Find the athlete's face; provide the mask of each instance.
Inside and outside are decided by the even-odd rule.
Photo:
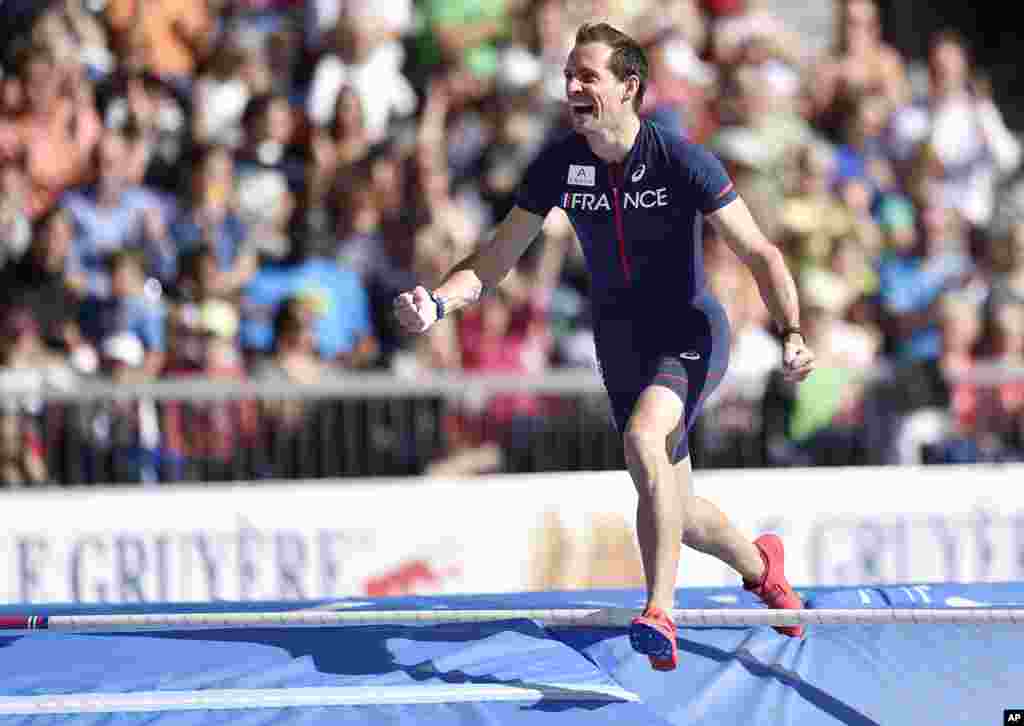
[[[579,131],[584,132],[615,127],[624,114],[632,113],[632,99],[635,92],[628,81],[619,81],[608,67],[613,48],[605,44],[595,42],[576,46],[570,53],[565,69],[566,91],[573,127]]]

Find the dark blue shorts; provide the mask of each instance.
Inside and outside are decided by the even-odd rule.
[[[673,465],[689,455],[688,435],[707,397],[718,386],[728,366],[730,339],[729,323],[724,309],[716,299],[705,296],[694,306],[687,306],[678,312],[662,311],[657,318],[624,315],[597,320],[596,344],[601,373],[610,400],[617,430],[623,432],[642,392],[651,385],[665,386],[675,392],[684,404],[684,420],[681,435],[671,458]]]

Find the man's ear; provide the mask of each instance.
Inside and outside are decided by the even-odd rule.
[[[634,99],[639,91],[640,82],[638,77],[634,75],[627,78],[625,82],[626,86],[622,100],[625,103]]]

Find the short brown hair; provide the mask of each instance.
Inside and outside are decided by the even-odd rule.
[[[624,81],[631,76],[637,76],[639,83],[638,91],[633,100],[634,110],[640,110],[648,79],[648,63],[643,48],[630,36],[606,23],[585,23],[579,27],[575,40],[576,45],[591,43],[603,43],[613,50],[608,62],[608,67],[619,81]]]
[[[146,257],[145,253],[140,247],[131,247],[120,248],[112,251],[106,256],[106,263],[107,271],[111,273],[125,265],[134,266],[140,273],[145,274],[146,268]]]

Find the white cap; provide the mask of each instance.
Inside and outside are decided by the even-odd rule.
[[[108,359],[121,362],[132,367],[142,366],[145,356],[145,350],[142,342],[136,334],[129,332],[122,332],[107,337],[102,341],[101,349],[103,356]]]
[[[269,223],[277,216],[288,190],[287,181],[282,173],[270,169],[243,175],[238,183],[237,194],[240,218],[250,223]]]

